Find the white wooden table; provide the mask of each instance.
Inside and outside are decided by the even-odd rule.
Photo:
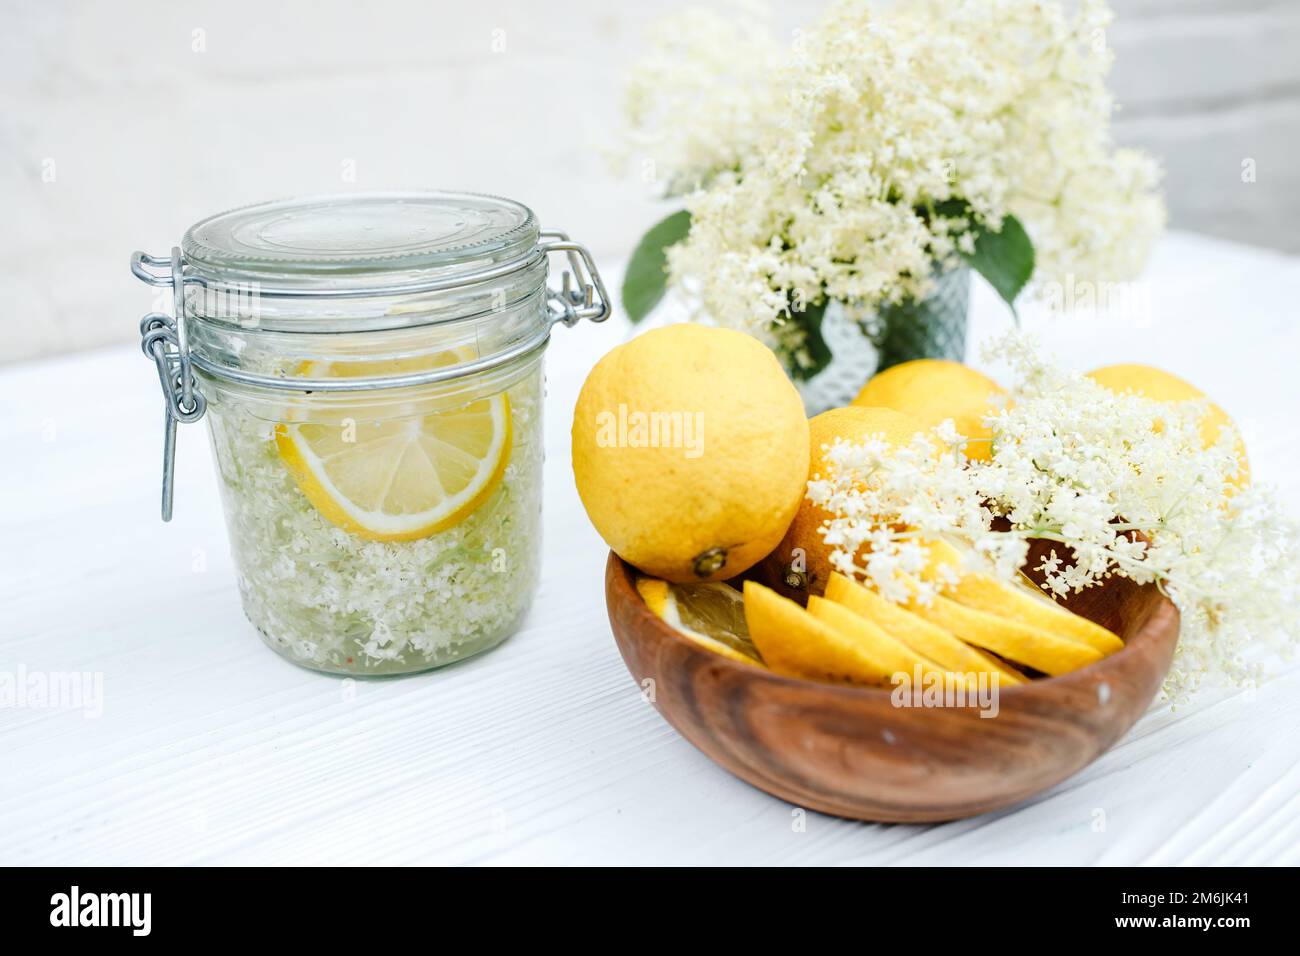
[[[540,593],[525,627],[502,649],[443,671],[397,680],[348,682],[303,671],[267,651],[240,611],[205,433],[181,427],[176,519],[168,526],[157,519],[161,412],[156,377],[136,347],[0,369],[0,674],[80,672],[102,675],[102,708],[36,706],[31,699],[0,707],[0,864],[315,863],[1300,863],[1300,667],[1279,665],[1273,680],[1255,693],[1214,692],[1175,712],[1157,705],[1120,744],[1076,777],[1016,809],[939,827],[864,825],[808,813],[803,832],[793,826],[792,808],[732,778],[683,741],[641,698],[612,643],[602,597],[605,548],[587,522],[572,485],[568,457],[568,419],[585,371],[627,331],[616,322],[557,332],[549,354],[544,572]],[[1165,240],[1148,273],[1151,314],[1132,319],[1027,317],[1057,352],[1081,368],[1130,359],[1164,366],[1196,382],[1231,412],[1245,430],[1256,478],[1277,484],[1300,508],[1299,259],[1176,233]],[[1004,326],[1007,316],[985,287],[976,287],[972,339]],[[132,326],[137,315],[103,315],[100,320]]]

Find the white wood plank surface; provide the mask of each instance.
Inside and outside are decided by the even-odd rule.
[[[397,680],[347,682],[297,669],[265,649],[240,610],[203,429],[181,427],[176,519],[168,526],[157,519],[161,402],[152,368],[133,347],[0,369],[0,672],[87,671],[103,675],[102,713],[29,706],[0,707],[0,864],[290,863],[1298,863],[1300,851],[1300,667],[1278,664],[1273,680],[1255,693],[1212,692],[1176,712],[1157,705],[1119,745],[1078,776],[1018,808],[968,821],[932,827],[862,825],[809,813],[802,833],[792,825],[792,807],[734,780],[687,744],[641,699],[614,646],[602,601],[603,546],[586,521],[570,479],[567,432],[573,402],[587,368],[627,332],[618,321],[557,332],[548,359],[545,561],[541,591],[523,630],[493,654],[438,672]],[[1162,244],[1148,277],[1153,312],[1136,320],[1027,317],[1059,353],[1080,367],[1130,359],[1162,365],[1202,385],[1245,429],[1255,473],[1297,501],[1300,259],[1175,233]],[[1008,321],[990,293],[980,286],[973,305],[975,339]],[[132,324],[137,316],[114,314],[100,321]]]

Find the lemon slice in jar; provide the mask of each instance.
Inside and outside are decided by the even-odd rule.
[[[329,422],[294,422],[277,424],[274,437],[281,458],[310,503],[333,524],[368,540],[407,541],[426,537],[460,523],[483,504],[500,483],[509,460],[512,439],[509,401],[503,393],[445,411],[374,421],[341,417]],[[299,370],[308,378],[365,377],[402,374],[455,364],[467,357],[458,349],[430,357],[396,360],[309,362]]]

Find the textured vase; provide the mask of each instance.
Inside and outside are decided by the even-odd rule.
[[[970,282],[970,269],[962,267],[937,275],[933,292],[924,300],[886,306],[868,321],[861,323],[847,316],[838,303],[828,305],[822,326],[822,334],[833,355],[827,366],[812,378],[796,382],[809,415],[849,404],[867,380],[877,372],[902,362],[923,358],[937,358],[963,361],[965,354]]]

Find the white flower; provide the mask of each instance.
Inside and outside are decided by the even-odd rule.
[[[1108,123],[1114,106],[1104,84],[1111,58],[1104,39],[1110,12],[1101,0],[1084,0],[1072,19],[1057,2],[1030,0],[913,0],[877,12],[866,0],[839,0],[786,49],[771,40],[767,20],[746,3],[724,16],[695,10],[663,24],[652,52],[633,69],[628,91],[629,148],[666,194],[682,195],[694,219],[689,237],[670,251],[668,268],[675,282],[696,296],[714,323],[747,330],[774,345],[797,350],[799,330],[788,323],[791,301],[839,300],[860,313],[909,298],[923,298],[932,287],[934,266],[952,266],[959,251],[971,252],[975,224],[996,230],[1008,213],[1023,221],[1036,247],[1036,279],[1123,280],[1139,269],[1165,220],[1153,161],[1137,152],[1114,149]]]
[[[837,569],[861,577],[891,600],[907,599],[907,579],[924,567],[917,541],[942,535],[960,535],[987,563],[986,569],[1009,580],[1024,565],[1031,538],[1060,543],[1038,567],[1049,590],[1062,595],[1100,584],[1112,574],[1158,584],[1182,611],[1182,631],[1165,692],[1178,699],[1195,690],[1205,676],[1241,685],[1258,680],[1260,670],[1247,653],[1253,646],[1291,648],[1300,638],[1300,623],[1290,611],[1300,596],[1300,525],[1284,513],[1266,488],[1232,486],[1239,467],[1232,428],[1225,428],[1217,443],[1203,448],[1199,424],[1206,402],[1164,403],[1113,393],[1085,377],[1045,361],[1027,339],[1014,333],[987,345],[985,354],[1007,360],[1020,380],[1003,408],[987,416],[993,431],[992,461],[966,461],[950,423],[893,454],[881,442],[837,443],[827,453],[830,474],[809,483],[808,498],[832,514],[824,529]]]

